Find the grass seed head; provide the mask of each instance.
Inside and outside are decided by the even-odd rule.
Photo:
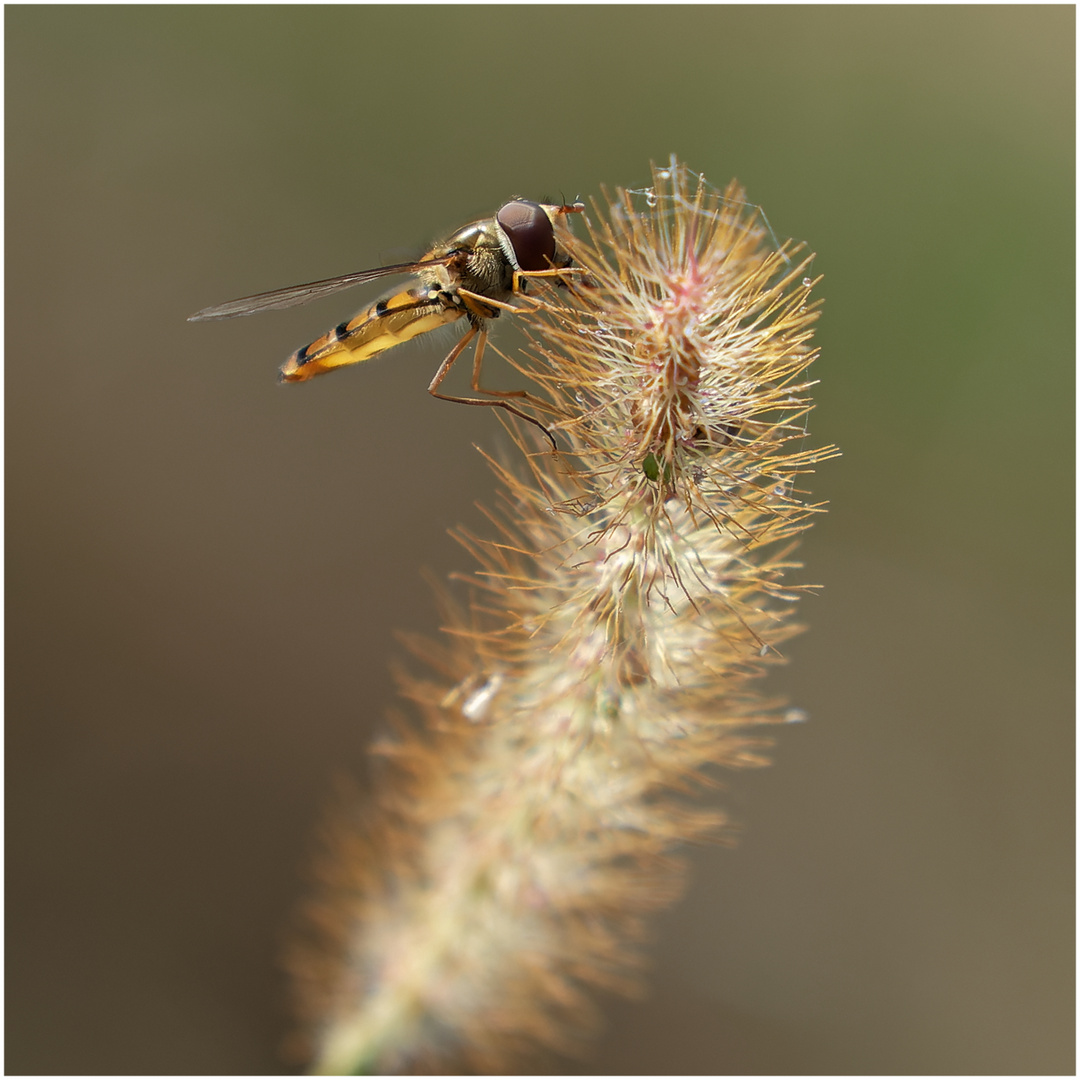
[[[562,285],[536,278],[523,301],[532,354],[516,363],[545,391],[544,422],[559,432],[561,451],[526,454],[524,467],[491,460],[502,491],[489,536],[459,535],[478,561],[467,611],[444,598],[445,635],[441,644],[409,642],[434,674],[402,680],[420,721],[377,747],[388,767],[372,811],[360,826],[341,817],[324,869],[327,890],[312,919],[327,948],[299,954],[298,977],[308,988],[319,1071],[506,1071],[523,1068],[531,1044],[569,1052],[595,1021],[589,988],[634,989],[647,915],[675,899],[682,885],[678,846],[728,831],[723,813],[690,803],[686,792],[716,781],[716,770],[764,764],[760,726],[790,717],[755,684],[792,633],[791,543],[818,507],[804,501],[799,479],[833,449],[806,449],[807,367],[813,359],[810,260],[796,245],[777,246],[765,219],[734,183],[721,193],[674,159],[643,190],[619,190],[594,207],[585,237],[561,237],[577,268]]]

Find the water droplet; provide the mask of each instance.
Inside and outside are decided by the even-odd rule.
[[[665,180],[671,179],[671,172],[666,169],[658,172],[658,178]]]
[[[809,288],[812,284],[812,279],[808,277],[804,277],[802,280],[802,285]]]
[[[805,710],[795,708],[787,710],[784,714],[783,719],[785,723],[803,723],[809,721],[809,715]]]
[[[503,683],[503,675],[497,671],[491,678],[464,702],[461,709],[462,714],[473,723],[481,722],[486,716],[492,701]]]

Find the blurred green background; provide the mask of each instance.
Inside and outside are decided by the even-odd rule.
[[[739,849],[697,851],[691,894],[657,923],[651,998],[608,1006],[609,1026],[584,1070],[603,1073],[1069,1073],[1073,1071],[1072,507],[1073,463],[1074,10],[1070,7],[12,7],[6,8],[8,657],[7,1072],[29,1073],[261,1073],[281,1071],[288,995],[275,961],[304,885],[312,832],[335,771],[365,776],[364,747],[396,700],[387,662],[402,655],[392,630],[432,631],[438,623],[420,567],[442,575],[471,563],[444,531],[461,521],[476,527],[493,483],[475,448],[506,443],[493,414],[434,401],[423,390],[448,341],[422,342],[309,386],[278,387],[276,367],[290,351],[357,310],[373,291],[248,320],[188,325],[189,312],[234,296],[399,260],[513,195],[571,197],[647,182],[649,161],[675,153],[719,186],[736,175],[782,235],[807,239],[825,276],[815,440],[844,448],[814,479],[831,508],[804,544],[805,578],[826,587],[801,610],[810,628],[774,681],[812,720],[782,732],[772,769],[734,776],[722,799],[746,827]],[[515,329],[500,319],[497,342],[513,346]]]

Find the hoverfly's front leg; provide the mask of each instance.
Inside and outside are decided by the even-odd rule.
[[[524,294],[527,281],[534,278],[564,278],[556,284],[563,285],[569,285],[570,281],[563,276],[584,273],[581,267],[555,267],[550,269],[530,271],[514,270],[512,289],[515,294]]]
[[[534,278],[564,278],[557,283],[568,287],[573,284],[563,276],[584,273],[581,267],[564,267],[546,270],[532,271],[514,270],[511,287],[512,294],[523,298],[535,308],[538,302],[526,293],[525,287],[528,280]],[[521,312],[520,307],[469,291],[460,287],[457,293],[484,306],[514,314]]]
[[[428,393],[439,399],[464,404],[502,408],[540,429],[550,441],[554,450],[558,449],[556,441],[550,431],[540,422],[505,400],[491,400],[453,396],[439,393],[438,388],[444,380],[453,364],[474,337],[479,335],[473,369],[472,389],[485,393],[492,393],[481,388],[478,384],[483,352],[487,337],[486,330],[473,325],[443,361],[428,387]],[[500,397],[513,396],[528,396],[525,391],[503,393]]]

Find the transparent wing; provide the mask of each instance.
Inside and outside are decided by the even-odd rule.
[[[450,256],[416,262],[390,265],[305,284],[292,286],[241,298],[203,309],[189,317],[187,321],[204,321],[248,315],[264,311],[287,308],[304,304],[345,289],[389,276],[419,272],[433,266],[444,265],[450,261]]]

